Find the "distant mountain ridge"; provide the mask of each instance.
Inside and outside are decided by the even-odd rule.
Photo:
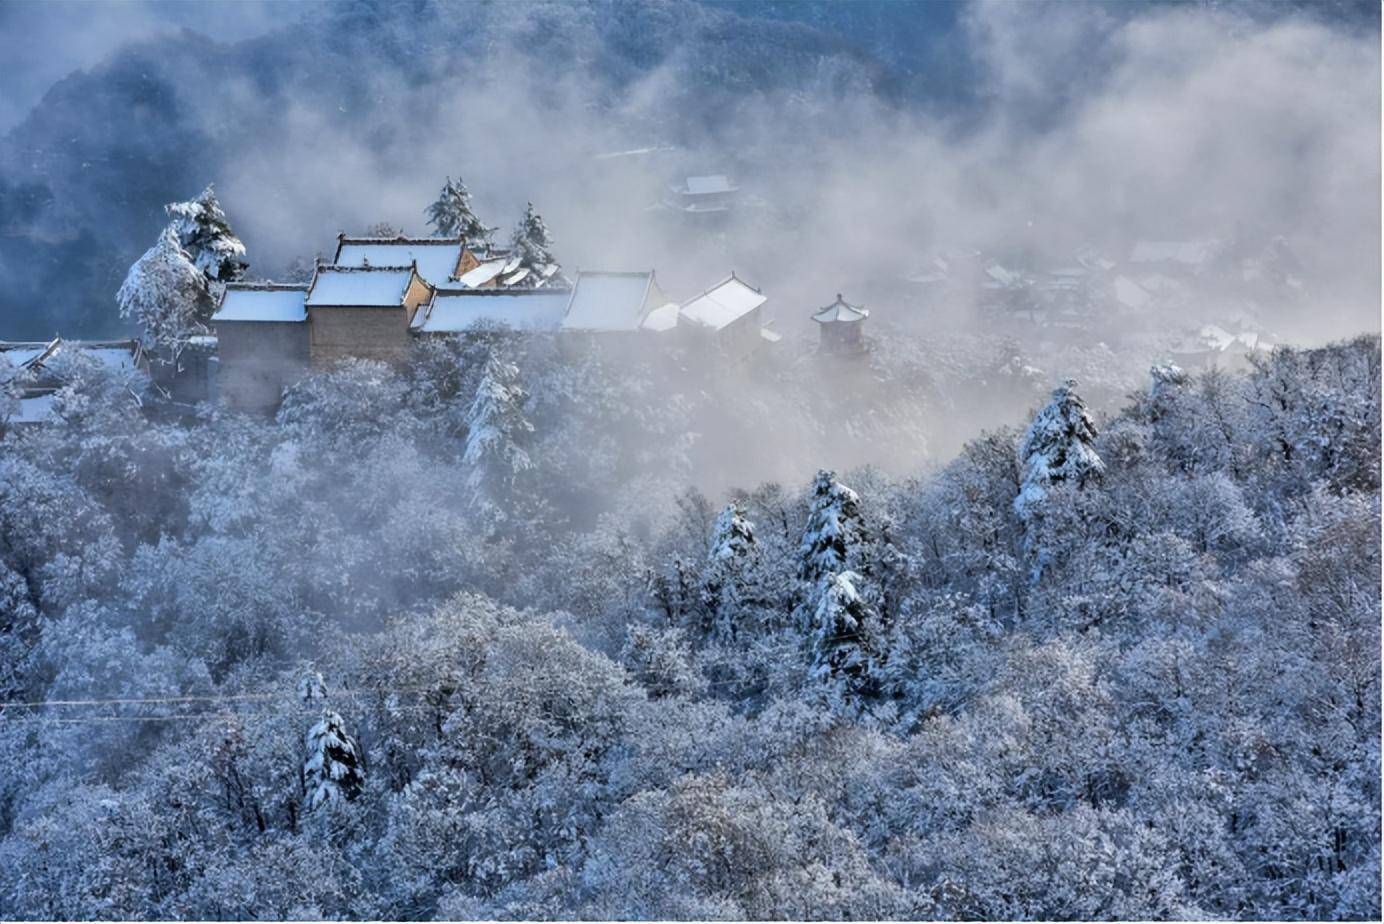
[[[0,141],[0,337],[45,337],[57,330],[87,337],[123,332],[111,299],[127,267],[152,241],[162,223],[162,206],[219,177],[222,166],[280,138],[284,113],[308,111],[333,130],[368,133],[388,124],[374,117],[379,108],[426,127],[440,99],[478,85],[487,63],[502,56],[537,85],[549,79],[555,88],[575,74],[593,91],[595,107],[608,106],[633,84],[662,67],[671,75],[656,108],[665,114],[662,136],[709,131],[740,98],[787,87],[873,95],[890,81],[889,70],[854,46],[809,25],[749,18],[689,0],[453,4],[425,0],[407,5],[355,0],[234,45],[223,45],[193,32],[126,46],[97,68],[70,75],[53,86],[29,116]],[[412,91],[382,96],[376,88],[387,81]]]

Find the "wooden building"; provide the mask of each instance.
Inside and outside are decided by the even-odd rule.
[[[314,368],[326,367],[345,358],[360,358],[400,364],[406,358],[410,343],[409,329],[417,309],[431,299],[435,290],[419,273],[416,264],[399,267],[365,267],[317,266],[304,303],[307,311],[310,365]]]
[[[691,338],[709,340],[725,356],[737,360],[749,358],[766,340],[775,338],[766,337],[762,316],[762,307],[768,299],[760,291],[737,277],[733,271],[729,276],[680,305],[678,313],[678,324]]]
[[[838,292],[835,302],[813,313],[812,320],[818,323],[820,332],[820,348],[823,353],[834,355],[850,355],[863,352],[866,347],[862,332],[864,320],[870,315],[865,307],[848,304]]]
[[[284,390],[298,381],[309,369],[310,349],[306,307],[307,285],[294,285],[234,283],[227,287],[212,323],[217,335],[217,391],[222,402],[235,409],[258,412],[272,412],[278,407]]]

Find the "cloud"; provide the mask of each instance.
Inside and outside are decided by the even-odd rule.
[[[161,2],[154,0],[103,0],[97,3],[74,0],[9,0],[0,6],[0,85],[6,89],[0,96],[0,134],[20,123],[51,85],[74,71],[92,67],[129,42],[146,40],[187,28],[223,42],[234,42],[257,35],[308,12],[316,4],[275,2],[268,0],[201,0],[195,3]]]

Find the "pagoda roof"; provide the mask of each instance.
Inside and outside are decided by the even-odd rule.
[[[812,320],[821,323],[852,323],[861,321],[869,316],[869,311],[862,306],[852,305],[846,302],[839,292],[832,304],[820,309],[812,315]]]

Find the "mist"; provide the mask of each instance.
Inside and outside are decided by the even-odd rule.
[[[410,13],[362,4],[304,12],[274,5],[214,9],[204,38],[158,39],[170,20],[164,7],[133,6],[125,28],[140,39],[86,77],[99,82],[137,65],[167,84],[168,110],[144,141],[151,189],[105,205],[84,190],[99,161],[44,175],[54,200],[0,241],[0,273],[22,293],[36,261],[19,244],[53,238],[102,266],[78,304],[49,298],[0,310],[16,330],[96,335],[120,328],[104,298],[160,227],[158,206],[213,182],[260,278],[278,278],[295,262],[332,254],[337,232],[356,233],[383,222],[412,234],[427,233],[422,214],[445,176],[461,176],[502,241],[530,201],[553,229],[557,256],[568,270],[656,270],[664,291],[681,301],[733,270],[770,296],[765,310],[784,339],[769,376],[727,387],[728,400],[800,401],[814,378],[799,362],[815,348],[810,314],[840,293],[869,306],[876,354],[895,364],[891,399],[914,421],[840,460],[905,470],[923,458],[945,458],[986,427],[1020,422],[1056,380],[1081,374],[1098,411],[1118,406],[1175,337],[1246,307],[1245,292],[1212,279],[1191,281],[1191,298],[1088,331],[1005,327],[979,310],[980,290],[936,294],[908,281],[940,254],[973,248],[1009,267],[1042,272],[1089,250],[1121,263],[1137,240],[1219,240],[1250,256],[1282,237],[1299,263],[1302,298],[1265,298],[1253,307],[1277,342],[1312,344],[1379,329],[1379,55],[1377,21],[1280,6],[978,3],[962,5],[943,29],[951,50],[906,62],[882,34],[832,34],[832,7],[794,9],[813,25],[757,19],[755,6],[719,10],[688,3],[606,5],[423,5]],[[693,224],[658,204],[683,176],[724,172],[741,185],[748,204],[720,225]],[[763,477],[803,476],[833,441],[825,434],[789,453],[783,427],[765,435]],[[982,401],[958,397],[1017,358],[1035,377]],[[61,110],[41,107],[9,136],[13,146]],[[83,121],[85,149],[116,143]],[[773,68],[754,64],[756,50],[779,48]],[[89,225],[94,216],[117,213],[120,225]],[[886,19],[907,5],[887,4],[872,13]],[[150,55],[163,48],[177,52],[155,66]]]

